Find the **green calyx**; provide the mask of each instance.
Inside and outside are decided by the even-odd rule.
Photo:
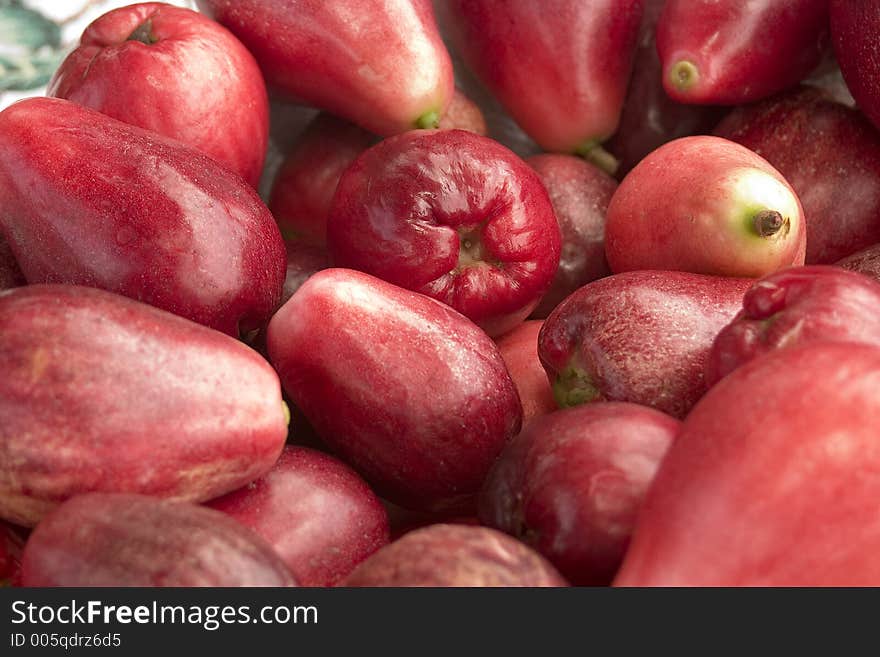
[[[291,421],[291,413],[288,405],[282,399],[282,407],[286,426],[289,426]]]
[[[681,92],[686,92],[693,88],[699,81],[699,70],[695,64],[686,60],[681,60],[672,65],[669,71],[669,80],[673,87]]]
[[[614,175],[619,167],[619,161],[611,153],[604,149],[598,141],[592,140],[587,142],[575,149],[575,153],[586,160],[598,167],[610,175]]]
[[[152,20],[147,20],[136,28],[128,37],[127,40],[134,41],[138,41],[147,45],[151,45],[157,42],[159,39],[154,36],[152,32]]]
[[[416,127],[420,129],[436,129],[439,125],[440,115],[436,110],[431,110],[420,116],[415,123]]]
[[[560,373],[552,384],[552,389],[555,400],[560,408],[567,408],[594,401],[598,399],[600,395],[590,376],[585,370],[572,366]]]

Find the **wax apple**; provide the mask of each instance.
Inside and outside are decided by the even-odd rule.
[[[443,130],[458,129],[468,130],[482,136],[487,136],[488,128],[485,118],[478,104],[472,100],[456,87],[451,101],[445,113],[441,118],[438,124],[438,128]]]
[[[710,386],[745,363],[773,351],[818,341],[866,342],[880,347],[880,283],[866,276],[831,266],[811,266],[786,269],[759,280],[743,296],[743,308],[729,325],[722,330],[715,340],[707,366],[707,381]]]
[[[429,510],[468,508],[502,445],[521,428],[522,410],[517,393],[495,344],[477,327],[445,304],[353,270],[329,269],[313,274],[274,317],[268,328],[268,351],[288,394],[312,424],[322,439],[370,481],[382,496],[403,506]]]
[[[271,471],[250,485],[210,502],[208,506],[229,515],[264,538],[283,559],[300,586],[333,586],[350,573],[357,564],[388,542],[389,532],[388,516],[377,497],[357,474],[333,457],[308,448],[288,446]]]
[[[343,586],[356,587],[555,587],[568,585],[552,565],[532,549],[504,534],[489,528],[449,524],[438,524],[412,531],[377,552],[363,563],[343,582]]]
[[[0,294],[0,399],[0,517],[31,527],[48,511],[70,496],[92,491],[133,492],[202,502],[240,487],[268,471],[280,454],[288,432],[279,379],[267,362],[235,339],[152,307],[96,289],[66,285],[30,285]]]
[[[0,231],[4,232],[27,282],[83,284],[123,294],[236,336],[265,324],[280,300],[285,270],[284,243],[271,215],[254,190],[241,178],[199,151],[65,100],[30,97],[0,112]]]
[[[567,407],[594,401],[626,401],[652,407],[676,417],[684,417],[706,390],[705,367],[713,341],[722,328],[732,320],[741,307],[742,296],[753,281],[668,271],[640,271],[611,276],[588,284],[565,300],[545,321],[539,337],[538,352],[560,406]]]
[[[880,54],[875,46],[880,35],[880,5],[862,0],[830,0],[830,18],[831,34],[834,51],[847,86],[859,107],[870,119],[874,125],[880,127],[880,86],[877,81],[880,77]]]
[[[656,38],[663,71],[663,83],[668,94],[677,101],[688,103],[734,105],[758,100],[795,85],[808,76],[821,60],[828,43],[828,0],[761,0],[745,3],[740,0],[667,0],[658,24]]]
[[[489,475],[480,496],[479,517],[484,524],[505,531],[539,551],[574,585],[597,586],[609,584],[622,561],[635,524],[636,515],[663,457],[682,424],[672,417],[642,406],[618,402],[608,402],[557,411],[537,419],[507,445]]]
[[[606,260],[604,242],[605,218],[609,202],[617,187],[616,180],[597,167],[574,156],[550,154],[541,154],[525,160],[538,174],[549,194],[561,232],[560,258],[557,270],[550,287],[531,316],[540,319],[544,318],[567,296],[585,284],[611,273]]]
[[[267,0],[198,0],[198,6],[235,34],[254,55],[269,83],[299,100],[347,119],[376,134],[391,135],[418,127],[435,127],[447,108],[453,95],[454,82],[451,62],[437,29],[430,0],[358,0],[351,2],[302,2]]]
[[[467,316],[491,335],[499,335],[519,324],[535,307],[555,276],[560,256],[560,231],[548,194],[536,173],[514,154],[493,140],[460,130],[443,131],[415,131],[384,140],[361,155],[342,175],[334,197],[327,223],[328,248],[335,265],[361,270],[390,282],[436,298]]]
[[[156,499],[144,495],[91,493],[70,500],[46,517],[32,533],[25,546],[22,562],[22,585],[30,587],[188,587],[295,586],[295,581],[279,557],[261,538],[221,512],[187,503]]]
[[[27,284],[13,255],[9,245],[1,233],[0,236],[0,291]]]
[[[724,114],[724,108],[680,103],[670,98],[663,86],[662,68],[655,41],[656,26],[666,0],[646,0],[633,70],[616,133],[607,143],[607,148],[619,161],[617,176],[621,178],[648,154],[663,144],[677,138],[710,132]]]
[[[643,0],[602,0],[586,3],[573,0],[559,0],[549,3],[509,3],[498,0],[453,0],[448,7],[453,40],[468,65],[500,101],[521,127],[545,150],[581,154],[612,170],[617,164],[598,146],[616,131],[633,62],[643,8]]]
[[[556,410],[557,406],[545,372],[539,360],[537,351],[538,337],[543,321],[529,319],[496,340],[499,351],[516,386],[523,408],[523,425],[528,424],[534,418]]]
[[[835,263],[841,267],[864,274],[880,282],[880,242],[849,256]]]
[[[608,261],[613,272],[650,269],[673,270],[737,277],[759,277],[787,266],[803,264],[805,251],[805,221],[800,201],[785,178],[759,155],[729,140],[711,136],[697,136],[679,139],[660,147],[639,163],[621,183],[608,208],[605,239]]]
[[[282,304],[287,301],[311,275],[331,266],[329,256],[324,249],[299,242],[288,242],[286,246],[287,254],[287,271],[282,294]]]
[[[798,195],[806,217],[806,263],[830,263],[880,240],[880,135],[860,112],[833,101],[817,88],[804,87],[757,104],[735,109],[716,127],[715,134],[736,141],[762,156],[784,176]]]
[[[633,539],[615,583],[626,586],[871,586],[880,585],[880,564],[875,557],[880,546],[880,518],[875,507],[880,490],[880,448],[877,419],[880,414],[880,348],[861,344],[819,343],[778,351],[748,363],[717,384],[694,409],[664,459],[639,515]]]
[[[77,48],[71,52],[55,73],[47,91],[48,95],[66,99],[97,110],[115,118],[178,140],[201,150],[239,174],[253,186],[258,185],[268,141],[268,98],[261,73],[252,55],[228,30],[195,11],[162,3],[150,2],[127,6],[107,12],[87,27]]]

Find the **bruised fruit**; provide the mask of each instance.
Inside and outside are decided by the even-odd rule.
[[[207,500],[247,484],[269,470],[281,452],[287,435],[286,415],[277,374],[256,352],[230,337],[152,307],[103,291],[85,287],[32,285],[0,293],[0,481],[0,518],[31,527],[48,511],[69,497],[92,491],[140,493],[194,501]]]
[[[350,573],[355,566],[388,542],[389,530],[388,516],[380,501],[360,477],[337,459],[309,448],[288,446],[270,471],[252,484],[210,502],[208,506],[226,513],[264,538],[282,558],[301,586],[333,586]]]
[[[342,269],[326,269],[311,276],[273,318],[268,329],[268,351],[287,393],[325,442],[371,482],[379,494],[400,505],[425,510],[469,509],[486,473],[503,446],[521,427],[522,409],[515,387],[494,342],[469,320],[442,303],[359,272]]]
[[[143,495],[92,493],[73,498],[49,514],[31,534],[25,546],[22,562],[22,585],[29,587],[281,587],[295,586],[295,581],[280,558],[264,540],[221,512],[184,502],[157,499]]]
[[[558,587],[568,585],[560,574],[540,555],[522,543],[498,531],[484,527],[448,524],[436,524],[411,531],[377,552],[358,567],[342,584],[348,587]]]

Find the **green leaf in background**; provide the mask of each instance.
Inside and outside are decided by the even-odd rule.
[[[45,85],[61,62],[63,54],[61,50],[61,28],[38,11],[23,6],[19,0],[0,0],[0,90],[27,90]]]

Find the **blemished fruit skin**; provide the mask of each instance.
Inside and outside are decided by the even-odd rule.
[[[617,185],[616,180],[596,166],[577,157],[560,154],[542,154],[528,158],[525,162],[537,172],[550,197],[561,232],[560,258],[558,267],[549,289],[530,316],[537,319],[546,318],[559,302],[585,284],[611,273],[606,260],[604,242],[606,212]]]
[[[47,516],[32,533],[25,545],[22,561],[22,586],[31,587],[288,587],[297,585],[281,559],[263,539],[221,512],[189,503],[156,499],[145,495],[92,493],[71,499]]]
[[[524,544],[494,529],[476,526],[448,524],[436,524],[411,531],[378,551],[355,569],[342,585],[348,587],[567,587],[566,581],[546,559]]]
[[[387,136],[419,127],[436,127],[451,101],[454,91],[452,63],[437,28],[430,0],[350,0],[342,3],[316,0],[197,0],[199,8],[234,33],[255,57],[268,83],[295,99],[356,123],[370,132]]]
[[[880,542],[880,520],[876,505],[880,484],[880,348],[856,343],[818,343],[781,350],[749,362],[713,387],[690,414],[664,460],[639,514],[633,539],[615,583],[619,586],[877,586],[880,582],[880,564],[876,557]]]
[[[0,226],[28,283],[64,283],[97,287],[142,301],[234,336],[264,326],[280,301],[285,273],[284,244],[274,219],[255,191],[244,180],[208,156],[182,144],[62,99],[26,98],[0,111]]]
[[[806,244],[804,213],[797,195],[782,175],[760,156],[739,144],[715,136],[696,136],[682,138],[665,144],[643,159],[623,180],[611,200],[606,217],[605,248],[611,270],[616,273],[638,270],[674,270],[721,276],[756,278],[788,266],[803,264]]]
[[[495,96],[524,131],[546,151],[569,153],[580,152],[589,157],[590,150],[612,135],[617,127],[634,59],[643,9],[643,0],[556,0],[540,3],[493,0],[451,0],[447,9],[452,40],[468,66]]]
[[[484,524],[510,534],[542,553],[574,586],[602,586],[610,584],[623,558],[633,530],[637,513],[663,457],[682,424],[670,416],[646,407],[622,402],[605,402],[561,410],[538,418],[508,444],[487,478],[480,496],[479,517]]]
[[[282,558],[300,586],[319,587],[333,586],[350,573],[355,566],[389,541],[389,519],[384,507],[366,483],[351,469],[333,457],[306,447],[288,446],[270,471],[259,479],[241,489],[209,502],[207,506],[225,513],[263,537]]]
[[[663,144],[681,137],[709,133],[724,115],[727,108],[680,103],[670,98],[663,86],[662,67],[655,42],[656,26],[666,0],[645,0],[644,12],[633,70],[616,133],[606,144],[607,149],[617,158],[619,165],[616,175],[620,180],[644,157]]]
[[[864,342],[880,347],[880,283],[867,276],[832,266],[813,265],[786,269],[757,281],[744,295],[742,309],[728,326],[723,329],[715,339],[707,366],[707,382],[710,386],[745,363],[776,350],[822,341]]]
[[[440,302],[357,271],[334,268],[313,274],[272,319],[267,332],[268,353],[288,395],[328,446],[370,482],[378,494],[399,505],[415,509],[460,512],[469,510],[489,468],[507,441],[521,429],[522,409],[518,394],[494,342],[472,322]]]
[[[624,401],[651,407],[678,418],[684,417],[706,390],[705,369],[712,343],[720,330],[730,322],[741,308],[742,296],[754,281],[670,271],[638,271],[610,276],[588,284],[563,301],[545,321],[539,335],[538,352],[560,406],[565,407],[597,401]]]
[[[858,272],[868,276],[880,282],[880,243],[877,243],[838,261],[836,265],[848,270]]]
[[[336,266],[356,269],[442,301],[475,322],[492,336],[502,335],[525,319],[547,291],[558,267],[560,252],[560,229],[548,194],[536,172],[509,150],[490,139],[462,130],[414,131],[386,139],[363,153],[343,174],[336,189],[327,223],[328,249]]]
[[[805,263],[810,264],[829,264],[880,240],[880,134],[861,112],[831,100],[820,89],[803,87],[755,104],[734,109],[715,129],[714,134],[739,143],[763,157],[785,177],[799,197],[806,217],[806,244]]]
[[[870,0],[829,0],[831,36],[834,52],[847,86],[858,106],[875,125],[880,129],[880,53],[875,46],[880,35],[880,5]]]
[[[205,16],[189,9],[161,3],[148,2],[115,9],[98,18],[85,29],[78,46],[55,71],[46,95],[67,99],[118,119],[180,141],[201,150],[237,173],[255,188],[259,184],[268,142],[269,106],[264,80],[255,59],[230,32]]]
[[[754,0],[747,3],[740,0],[667,0],[657,26],[656,41],[662,64],[662,80],[667,93],[675,100],[685,103],[736,105],[757,101],[797,84],[816,68],[828,46],[828,0]]]
[[[288,432],[279,379],[266,360],[237,340],[166,312],[105,291],[69,285],[31,285],[0,293],[0,510],[0,517],[23,526],[34,526],[44,514],[68,498],[91,491],[140,493],[192,501],[204,501],[241,487],[268,471],[281,453]]]
[[[544,321],[538,320],[527,320],[496,340],[498,349],[516,386],[523,408],[523,427],[535,418],[554,411],[558,408],[545,372],[539,360],[537,351],[538,337]]]
[[[0,291],[27,284],[13,255],[9,245],[0,232]]]

